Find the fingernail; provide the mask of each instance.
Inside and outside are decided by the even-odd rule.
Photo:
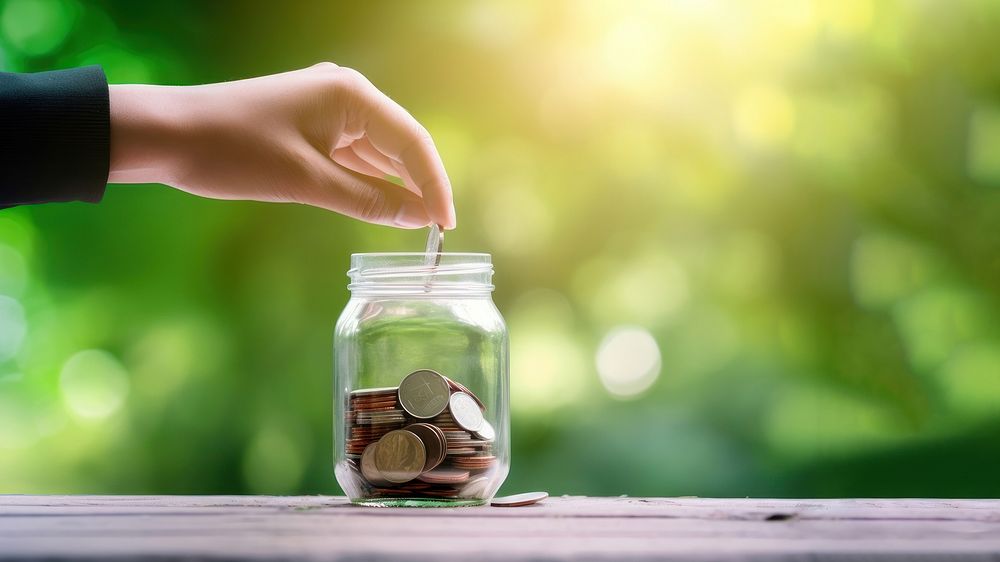
[[[395,225],[405,228],[420,228],[429,225],[430,221],[421,200],[405,200],[402,204],[394,219]]]

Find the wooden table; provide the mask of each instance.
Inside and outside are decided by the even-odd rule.
[[[677,498],[612,498],[556,497],[534,506],[514,508],[384,509],[353,507],[340,497],[176,496],[0,496],[0,560],[166,560],[177,558],[188,560],[572,560],[1000,560],[1000,500],[781,500]]]

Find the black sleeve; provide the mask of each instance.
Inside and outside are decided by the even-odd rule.
[[[64,201],[98,202],[102,197],[108,180],[110,149],[110,110],[107,80],[100,66],[30,74],[0,73],[0,208],[14,205]]]

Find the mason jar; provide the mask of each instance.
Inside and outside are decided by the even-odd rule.
[[[352,255],[349,273],[351,297],[336,325],[334,340],[334,458],[336,479],[352,503],[375,506],[448,506],[481,505],[491,500],[509,471],[508,336],[505,324],[492,299],[492,264],[490,254],[466,253],[371,253]]]

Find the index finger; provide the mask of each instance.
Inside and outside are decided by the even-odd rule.
[[[405,109],[369,83],[370,90],[367,125],[365,133],[372,145],[380,152],[403,166],[412,180],[414,187],[421,193],[429,218],[446,229],[455,229],[456,220],[451,187],[444,165],[429,133]]]

